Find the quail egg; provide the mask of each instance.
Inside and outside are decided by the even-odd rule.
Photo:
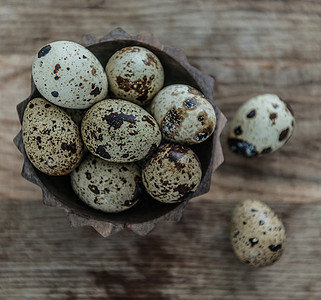
[[[148,193],[156,200],[166,203],[176,203],[184,200],[196,190],[200,183],[202,175],[200,163],[195,153],[188,147],[176,144],[165,144],[160,146],[158,150],[146,164],[142,171],[142,175],[143,183]]]
[[[127,100],[135,103],[139,105],[146,105],[162,87],[164,83],[164,72],[162,64],[155,54],[145,48],[136,46],[129,46],[117,51],[109,60],[106,66],[106,71],[110,88],[115,97]]]
[[[83,145],[78,127],[72,120],[63,110],[42,98],[34,98],[28,103],[23,115],[22,130],[23,141],[26,153],[32,164],[39,170],[44,173],[51,175],[64,175],[71,172],[79,163],[83,154]]]
[[[140,160],[149,155],[157,149],[161,141],[161,133],[157,124],[153,117],[149,114],[141,107],[133,103],[124,100],[114,99],[106,99],[94,105],[88,110],[83,119],[81,129],[83,140],[89,151],[93,154],[103,159],[113,162],[132,162]]]
[[[73,190],[81,200],[91,207],[98,210],[109,213],[114,213],[126,210],[136,204],[139,199],[141,191],[141,170],[133,163],[124,164],[108,162],[92,155],[88,154],[78,167],[71,173],[71,182]]]
[[[84,109],[105,98],[108,90],[108,83],[105,71],[98,59],[86,48],[76,43],[69,41],[56,41],[45,46],[39,51],[34,60],[32,67],[32,74],[34,82],[38,90],[44,98],[57,105],[65,108]]]
[[[272,94],[264,94],[250,99],[241,106],[236,113],[229,126],[228,143],[231,150],[236,153],[247,157],[251,157],[270,153],[282,147],[290,138],[294,130],[295,122],[292,110],[290,106],[276,95]]]
[[[271,209],[271,208],[261,201],[253,200],[245,200],[236,205],[232,215],[230,226],[230,238],[234,251],[237,256],[243,263],[256,267],[262,267],[270,265],[279,260],[284,250],[286,241],[285,228],[281,221]]]
[[[179,143],[194,144],[201,143],[211,136],[214,131],[216,124],[216,117],[214,109],[210,102],[196,89],[190,86],[182,84],[174,84],[164,88],[156,95],[152,101],[151,110],[152,114],[155,118],[160,127],[164,138],[170,141]]]

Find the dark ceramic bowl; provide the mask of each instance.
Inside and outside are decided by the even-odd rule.
[[[42,173],[33,167],[26,155],[23,145],[21,131],[13,140],[24,157],[22,176],[39,186],[43,192],[43,201],[45,205],[60,207],[65,210],[72,225],[76,227],[89,225],[93,227],[104,237],[123,229],[128,228],[140,235],[147,235],[160,221],[179,221],[186,205],[190,199],[208,192],[210,188],[212,172],[224,161],[219,137],[227,120],[213,101],[214,79],[191,66],[182,50],[162,45],[152,33],[145,33],[134,36],[130,35],[121,29],[117,28],[102,38],[97,39],[89,35],[84,38],[82,44],[92,51],[104,66],[112,54],[123,47],[137,45],[147,48],[156,54],[162,63],[165,73],[165,86],[176,83],[182,83],[190,85],[201,91],[213,105],[217,118],[217,124],[214,134],[204,142],[191,147],[200,159],[203,174],[201,182],[197,190],[185,201],[175,204],[165,204],[152,199],[146,192],[136,205],[126,211],[115,214],[101,212],[93,209],[82,202],[72,190],[69,176],[54,177]],[[31,92],[29,97],[16,106],[21,123],[25,108],[31,99],[42,96],[31,81]]]

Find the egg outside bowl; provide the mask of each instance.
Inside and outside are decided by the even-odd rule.
[[[43,204],[64,209],[73,227],[91,226],[103,236],[106,237],[121,230],[128,228],[140,235],[146,235],[159,223],[165,221],[179,221],[187,204],[190,199],[208,192],[211,184],[211,175],[224,160],[220,140],[220,135],[226,123],[225,117],[213,101],[214,79],[189,64],[183,50],[162,45],[152,33],[143,33],[136,35],[131,35],[120,28],[116,29],[99,39],[87,34],[81,43],[92,51],[104,67],[113,53],[122,48],[128,46],[136,45],[144,47],[155,53],[163,64],[165,75],[165,86],[176,83],[181,83],[190,85],[201,91],[209,99],[215,110],[217,119],[216,128],[212,136],[202,143],[191,147],[200,159],[203,174],[201,182],[197,190],[182,202],[175,204],[164,204],[153,199],[145,192],[140,201],[133,207],[123,212],[114,214],[101,212],[93,209],[82,202],[72,190],[69,175],[56,177],[47,175],[34,168],[27,156],[23,144],[21,130],[15,138],[14,142],[24,157],[22,176],[29,181],[39,186],[43,193]],[[17,105],[17,111],[21,124],[25,108],[29,101],[41,95],[35,86],[31,77],[31,93],[27,99]]]

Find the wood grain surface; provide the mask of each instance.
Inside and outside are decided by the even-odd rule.
[[[0,299],[248,299],[321,299],[321,98],[321,2],[311,0],[245,1],[201,0],[158,1],[48,0],[0,0],[0,242]],[[154,231],[144,238],[125,231],[104,239],[91,228],[71,228],[62,210],[42,206],[40,189],[21,178],[22,156],[11,141],[20,129],[15,106],[29,95],[31,64],[35,53],[46,43],[55,40],[81,41],[85,33],[102,36],[116,27],[121,27],[133,34],[151,30],[162,43],[184,49],[190,63],[216,79],[215,98],[217,104],[227,117],[231,118],[240,104],[252,96],[266,92],[275,93],[291,103],[296,119],[296,127],[293,137],[282,149],[265,157],[249,159],[239,157],[229,151],[226,144],[227,127],[222,134],[225,163],[212,175],[212,184],[210,193],[190,201],[180,222],[159,224]],[[281,216],[287,230],[287,248],[280,261],[268,268],[254,269],[242,265],[235,257],[228,241],[228,223],[232,209],[237,202],[246,198],[254,198],[265,201]]]

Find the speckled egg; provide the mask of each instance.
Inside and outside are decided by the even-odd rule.
[[[239,259],[244,263],[256,267],[262,267],[270,265],[279,260],[284,250],[286,241],[285,229],[281,221],[271,209],[271,208],[261,201],[253,200],[246,200],[237,204],[232,214],[230,229],[230,238],[234,251]]]
[[[124,164],[108,162],[90,154],[89,153],[81,163],[71,174],[71,180],[72,188],[80,199],[92,208],[109,213],[114,213],[123,211],[133,206],[139,199],[141,191],[141,170],[133,163]]]
[[[106,71],[110,88],[110,89],[116,98],[122,98],[140,105],[144,105],[149,102],[152,98],[162,87],[164,83],[164,72],[162,64],[155,54],[145,48],[136,46],[130,46],[117,51],[109,60],[106,66]]]
[[[72,120],[63,110],[42,98],[34,98],[28,103],[23,115],[22,130],[22,134],[25,151],[32,164],[39,170],[44,173],[51,175],[64,175],[71,172],[79,163],[83,154],[83,145],[78,127]]]
[[[164,138],[170,141],[179,143],[194,144],[201,143],[211,136],[214,131],[216,124],[216,117],[214,109],[210,102],[196,89],[190,86],[182,84],[174,84],[164,88],[153,98],[151,106],[151,111],[161,129]]]
[[[32,67],[32,74],[35,85],[43,97],[55,104],[62,107],[78,109],[84,109],[105,98],[108,90],[108,83],[106,74],[104,68],[94,54],[84,47],[76,43],[68,41],[57,41],[49,44],[40,49],[34,60]]]
[[[163,144],[158,150],[142,170],[142,175],[143,183],[148,193],[155,199],[165,203],[175,203],[183,201],[195,191],[200,183],[202,175],[201,166],[199,160],[194,152],[188,147],[176,144]]]
[[[236,153],[248,157],[252,157],[273,152],[283,146],[289,139],[293,132],[295,124],[293,113],[290,106],[276,95],[272,94],[264,94],[250,99],[241,106],[236,113],[229,126],[228,143],[231,150]]]
[[[96,104],[89,109],[83,119],[81,129],[83,140],[89,151],[103,159],[114,162],[132,162],[140,160],[154,152],[161,142],[161,133],[157,124],[153,117],[142,108],[135,104],[124,100],[114,99],[106,99]]]

